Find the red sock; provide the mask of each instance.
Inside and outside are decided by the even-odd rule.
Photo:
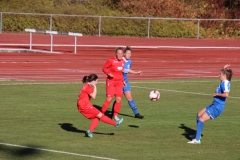
[[[121,103],[117,102],[116,102],[114,106],[114,112],[113,116],[117,116],[120,111],[121,105]]]
[[[90,128],[89,128],[91,132],[93,132],[95,128],[96,128],[99,123],[100,119],[99,118],[95,118],[93,119],[92,120],[92,121],[90,125]]]
[[[108,117],[104,115],[101,116],[103,117],[99,118],[105,123],[110,124],[116,126],[116,122],[111,119]]]
[[[105,100],[105,101],[102,106],[102,107],[101,111],[104,115],[110,103],[110,101]]]

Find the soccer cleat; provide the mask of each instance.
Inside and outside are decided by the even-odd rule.
[[[136,114],[134,118],[144,119],[143,118],[145,117],[143,116],[138,113],[139,114]]]
[[[93,138],[93,133],[89,130],[88,129],[86,133],[87,137]]]
[[[116,120],[117,125],[116,123],[116,125],[117,129],[123,121],[123,118],[122,118],[118,120]]]
[[[186,143],[193,144],[201,144],[201,141],[199,140],[197,141],[196,139],[192,139],[194,140],[188,142]]]

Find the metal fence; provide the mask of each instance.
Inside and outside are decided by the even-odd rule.
[[[108,16],[99,16],[77,15],[53,14],[20,13],[6,12],[0,12],[0,34],[4,32],[23,32],[25,28],[33,28],[45,30],[49,30],[66,31],[82,33],[85,35],[110,36],[128,36],[153,37],[175,37],[198,38],[206,38],[211,34],[212,36],[217,35],[228,37],[236,37],[240,36],[240,19],[208,19],[186,18],[167,18],[145,17],[130,17]],[[39,19],[41,20],[39,24]]]

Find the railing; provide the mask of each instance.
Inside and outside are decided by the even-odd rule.
[[[66,32],[70,31],[73,32],[80,32],[86,35],[88,34],[93,35],[97,35],[100,37],[104,35],[115,35],[112,32],[107,30],[105,26],[110,25],[117,28],[120,24],[122,27],[128,27],[127,23],[136,23],[140,29],[140,31],[134,31],[137,29],[132,29],[132,31],[128,31],[124,29],[120,35],[129,36],[134,35],[134,33],[141,32],[140,36],[145,37],[163,37],[167,36],[163,32],[168,32],[168,28],[170,28],[166,24],[169,24],[169,21],[173,22],[178,23],[177,28],[178,32],[187,28],[191,30],[181,35],[173,35],[177,32],[170,33],[174,37],[184,37],[191,38],[195,37],[198,39],[212,32],[208,27],[208,25],[204,25],[205,22],[212,23],[216,23],[215,26],[220,28],[217,29],[220,34],[224,34],[224,32],[231,32],[229,34],[235,36],[240,36],[240,19],[209,19],[187,18],[166,18],[144,17],[130,17],[108,16],[99,16],[77,15],[53,14],[47,14],[25,13],[0,12],[0,35],[4,30],[4,16],[18,15],[19,16],[40,16],[48,17],[48,20],[42,20],[46,23],[44,27],[43,24],[36,26],[20,26],[23,28],[35,28],[43,30],[63,30]],[[69,27],[63,28],[55,28],[58,26],[53,23],[67,23],[65,22],[61,22],[61,17],[63,20],[65,16],[68,19],[73,19],[72,21],[74,25],[69,24],[68,23]],[[86,25],[90,20],[92,25],[93,23],[95,28],[93,29]],[[159,23],[162,27],[155,28],[154,23]],[[233,29],[226,29],[229,24],[230,22]],[[108,22],[110,18],[115,23]],[[122,24],[126,21],[125,26]],[[76,20],[78,19],[82,19],[81,21]],[[189,22],[192,24],[185,24]],[[17,21],[18,17],[14,20]],[[164,20],[165,23],[161,24]],[[38,28],[40,26],[43,28]],[[29,17],[26,19],[30,19]],[[161,32],[163,33],[157,34]],[[201,28],[206,27],[203,29]],[[24,31],[24,29],[21,30]]]
[[[38,33],[49,34],[51,39],[50,40],[50,52],[53,52],[53,35],[63,35],[74,36],[74,52],[76,55],[77,49],[77,37],[79,37],[83,36],[82,33],[65,32],[53,31],[45,30],[41,30],[31,29],[26,28],[25,31],[30,33],[30,35],[29,42],[30,40],[29,48],[31,52],[32,48],[32,33]]]

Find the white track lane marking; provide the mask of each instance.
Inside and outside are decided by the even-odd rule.
[[[82,82],[34,82],[34,81],[30,83],[29,82],[25,83],[21,83],[21,81],[20,81],[16,83],[4,84],[0,84],[0,85],[4,86],[7,85],[5,86],[18,85],[56,85],[63,84],[61,85],[70,84],[82,84]],[[129,83],[133,84],[162,84],[167,83],[165,84],[170,83],[190,83],[188,82],[195,83],[202,83],[217,82],[217,80],[208,80],[204,81],[167,81],[157,82],[149,81],[151,82],[145,81],[147,82],[141,81],[142,82],[133,81]],[[231,80],[231,82],[240,82],[240,80]],[[2,79],[2,81],[0,77],[0,83],[1,81],[6,82],[6,79]],[[101,84],[105,84],[105,82],[97,82]]]
[[[53,150],[49,149],[39,148],[32,147],[19,145],[14,144],[4,143],[0,142],[1,145],[9,146],[14,147],[25,148],[37,150],[51,152],[59,153],[64,154],[79,156],[84,157],[94,158],[98,159],[113,160],[117,160],[115,159],[109,158],[96,156],[90,155],[81,154],[68,152],[62,151]]]
[[[158,48],[165,49],[213,49],[220,50],[218,49],[234,50],[239,50],[240,48],[239,46],[131,46],[131,48],[141,48],[146,49],[144,48],[160,49]],[[120,47],[124,47],[126,46],[112,45],[100,45],[94,44],[96,45],[76,45],[77,47],[89,47],[94,48],[92,47],[103,48],[113,48]],[[8,44],[0,43],[0,46],[29,46],[29,44]],[[60,46],[71,47],[75,46],[75,45],[69,44],[53,44],[52,46],[58,47]],[[51,46],[50,44],[32,44],[32,46]]]

